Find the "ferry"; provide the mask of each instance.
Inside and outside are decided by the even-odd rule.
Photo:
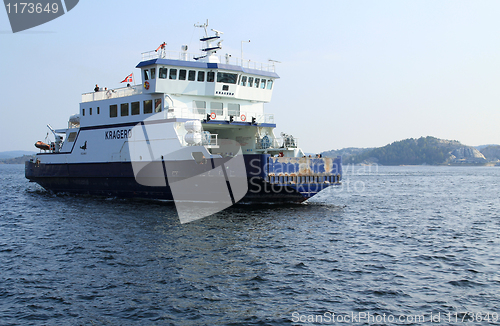
[[[216,201],[224,197],[231,204],[238,202],[304,202],[326,188],[342,183],[341,157],[331,158],[305,154],[299,146],[299,138],[283,133],[275,135],[276,124],[273,114],[264,112],[264,104],[269,103],[279,77],[275,70],[276,62],[260,63],[226,54],[221,56],[217,54],[222,48],[221,32],[213,29],[208,33],[208,23],[195,26],[204,28],[201,51],[196,54],[189,53],[186,45],[181,46],[181,51],[169,51],[165,42],[155,50],[144,53],[136,68],[140,69],[141,83],[114,89],[96,89],[92,92],[83,94],[78,113],[70,116],[67,127],[55,130],[48,124],[53,140],[39,141],[34,144],[41,151],[25,164],[25,177],[53,193],[72,193],[111,197],[195,201]],[[303,131],[311,132],[314,128],[308,128]],[[314,115],[314,107],[308,111]]]

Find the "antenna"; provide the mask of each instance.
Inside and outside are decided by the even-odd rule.
[[[221,36],[219,35],[224,33],[223,32],[213,29],[210,29],[217,34],[215,35],[217,36]]]
[[[223,32],[213,29],[216,35],[214,36],[208,36],[207,30],[208,24],[208,19],[203,25],[197,24],[193,25],[196,27],[204,28],[206,37],[199,38],[201,42],[205,42],[205,46],[201,48],[201,51],[206,52],[206,55],[200,57],[194,58],[196,60],[204,58],[203,62],[220,63],[219,58],[214,54],[222,48],[221,43],[224,40],[220,40],[220,36]],[[212,42],[218,42],[216,45],[212,45]]]
[[[250,43],[251,41],[249,40],[247,41],[241,41],[241,66],[243,66],[243,43]]]
[[[205,36],[208,36],[207,30],[208,24],[208,19],[205,21],[207,22],[202,25],[200,25],[194,24],[194,27],[204,28],[205,34]]]
[[[281,63],[281,62],[276,60],[268,59],[269,62],[272,62],[273,70],[274,72],[275,68],[275,64],[277,63]]]

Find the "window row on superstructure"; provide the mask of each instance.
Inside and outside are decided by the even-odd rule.
[[[215,78],[216,76],[214,71],[192,70],[173,68],[159,67],[157,76],[155,67],[148,69],[143,69],[144,81],[157,78],[159,79],[182,80],[205,82],[215,82]],[[273,80],[271,79],[260,78],[224,72],[217,72],[217,83],[237,84],[243,86],[272,90]]]
[[[114,118],[113,117],[134,115],[147,114],[157,113],[162,111],[162,100],[163,99],[159,98],[140,101],[135,101],[128,103],[113,104],[109,105],[109,117]],[[88,115],[99,115],[101,112],[100,107],[96,107],[95,110],[94,111],[92,107],[88,108],[81,108],[81,115],[85,117],[88,112]]]
[[[158,113],[162,111],[162,100],[163,99],[159,98],[141,101],[136,101],[129,103],[113,104],[109,106],[109,114],[110,118],[114,118],[119,116],[123,117],[124,116],[135,115],[146,114]]]
[[[147,100],[127,102],[116,104],[109,104],[109,118],[132,116],[143,114],[149,114],[162,112],[163,108],[162,103],[162,98],[147,99]],[[241,112],[240,108],[240,104],[234,103],[226,103],[215,101],[208,102],[200,100],[193,100],[192,105],[192,113],[197,114],[210,114],[214,113],[217,117],[226,116],[240,116]],[[88,108],[82,108],[81,111],[82,116],[100,114],[101,110],[99,106],[94,109],[92,107]]]
[[[243,86],[259,88],[264,89],[266,89],[266,79],[262,78],[256,78],[248,76],[241,76],[240,80],[239,85]],[[272,89],[273,81],[274,80],[270,79],[268,80],[267,81],[267,89],[271,90]]]
[[[89,115],[91,115],[95,112],[95,113],[99,115],[100,113],[100,106],[99,108],[98,106],[94,112],[92,106],[90,107],[88,111]],[[85,108],[83,108],[82,111],[82,116],[85,116],[86,110],[85,112]]]

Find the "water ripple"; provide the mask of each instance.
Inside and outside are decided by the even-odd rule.
[[[237,205],[205,219],[182,225],[178,221],[174,205],[165,203],[51,194],[24,179],[22,166],[5,166],[1,168],[0,207],[0,319],[4,325],[84,325],[293,325],[293,314],[322,315],[327,312],[344,313],[366,312],[390,315],[444,313],[462,311],[500,313],[500,213],[500,168],[402,167],[380,167],[375,171],[345,175],[345,183],[363,183],[362,191],[342,187],[323,192],[306,205]]]

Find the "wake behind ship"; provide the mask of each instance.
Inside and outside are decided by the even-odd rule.
[[[273,133],[276,126],[273,114],[264,113],[264,104],[270,102],[275,83],[279,77],[276,73],[274,62],[263,64],[226,55],[221,57],[215,53],[221,48],[220,32],[212,29],[215,35],[209,36],[204,23],[205,35],[199,40],[205,44],[200,55],[189,54],[185,45],[180,52],[166,51],[166,43],[161,44],[157,50],[144,53],[137,67],[141,70],[142,84],[83,94],[79,113],[70,116],[67,128],[54,130],[48,125],[56,140],[46,143],[39,141],[34,145],[41,150],[25,167],[25,177],[50,191],[107,196],[195,201],[211,201],[226,198],[231,204],[239,201],[260,202],[303,202],[327,187],[341,183],[341,158],[307,157],[298,146],[298,138],[282,133],[279,138]]]

